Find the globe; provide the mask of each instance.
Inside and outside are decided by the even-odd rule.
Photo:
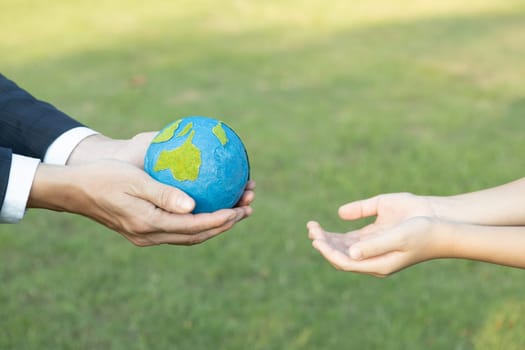
[[[249,177],[250,169],[247,152],[243,143],[237,134],[225,123],[216,119],[202,116],[192,116],[177,120],[164,127],[153,139],[146,152],[144,166],[146,172],[161,183],[173,186],[183,191],[193,198],[196,204],[193,213],[213,212],[220,209],[233,207],[239,200],[243,193]]]

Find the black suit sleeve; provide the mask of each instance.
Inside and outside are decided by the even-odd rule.
[[[0,74],[0,147],[10,148],[14,153],[37,158],[43,159],[47,149],[52,142],[62,134],[68,130],[82,125],[82,124],[63,113],[48,103],[38,100],[4,76]]]
[[[48,148],[55,139],[68,130],[83,125],[63,113],[48,103],[38,100],[4,76],[0,73],[0,208],[2,207],[5,197],[13,153],[43,159]]]
[[[0,208],[2,207],[7,187],[9,176],[12,157],[12,153],[10,149],[0,147]]]

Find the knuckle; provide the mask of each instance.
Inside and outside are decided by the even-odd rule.
[[[152,245],[152,243],[144,238],[135,236],[127,236],[127,239],[134,245],[138,247],[146,247]]]
[[[191,235],[189,238],[187,243],[191,246],[199,244],[203,242],[204,241],[203,237],[199,234],[195,234],[197,235]]]
[[[378,269],[377,273],[379,278],[385,278],[391,275],[393,271],[392,270],[390,267],[383,267],[379,269]]]
[[[152,208],[145,212],[141,215],[134,218],[131,222],[133,226],[136,233],[146,234],[158,231],[163,231],[159,227],[159,210]]]
[[[169,208],[169,205],[171,197],[169,189],[163,188],[159,191],[159,203],[162,207],[164,209]]]
[[[216,230],[217,232],[217,234],[221,232],[226,231],[230,229],[234,226],[236,222],[232,221],[230,221],[228,222],[218,229]]]
[[[147,226],[143,223],[139,221],[138,221],[136,222],[135,222],[128,224],[125,228],[128,233],[133,234],[139,235],[140,234],[144,234],[148,232]]]

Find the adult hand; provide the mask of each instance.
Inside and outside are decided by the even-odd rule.
[[[100,134],[98,134],[88,137],[79,143],[72,153],[66,165],[78,165],[102,159],[112,159],[122,161],[134,165],[141,169],[144,167],[144,159],[147,149],[151,142],[158,132],[144,132],[138,134],[127,140],[118,140],[109,138]],[[240,207],[249,206],[255,197],[255,182],[251,179],[247,184],[245,191],[236,205],[236,207]]]
[[[38,168],[28,202],[28,207],[43,208],[80,214],[96,221],[118,232],[137,246],[148,246],[160,244],[192,245],[203,242],[231,228],[234,224],[250,215],[252,211],[250,205],[254,198],[254,183],[250,182],[236,208],[220,210],[213,213],[191,214],[195,202],[181,191],[173,187],[164,185],[154,180],[137,167],[127,163],[113,160],[101,160],[80,165],[64,166],[57,166],[42,164]]]
[[[127,140],[112,139],[100,134],[93,135],[86,138],[79,143],[73,151],[68,160],[66,165],[77,165],[101,159],[113,159],[123,161],[134,165],[142,169],[144,165],[144,158],[148,147],[152,140],[156,136],[157,132],[144,132],[138,134]]]

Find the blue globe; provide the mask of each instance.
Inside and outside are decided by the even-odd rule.
[[[183,118],[173,122],[162,129],[152,141],[146,153],[144,165],[145,171],[158,181],[178,188],[186,193],[194,199],[196,203],[193,213],[212,212],[220,209],[233,207],[239,200],[243,193],[249,177],[250,169],[247,152],[243,143],[239,137],[231,128],[221,121],[211,118],[199,116],[192,116]]]

